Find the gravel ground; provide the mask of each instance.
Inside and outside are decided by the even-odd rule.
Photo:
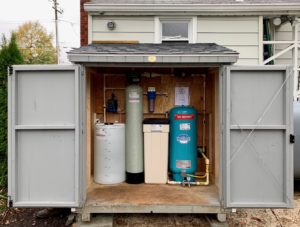
[[[192,227],[194,226],[205,227],[209,224],[208,223],[204,215],[182,215],[160,214],[137,214],[131,215],[128,214],[124,215],[116,215],[114,218],[114,226],[119,227],[147,227],[152,227],[159,226],[172,227],[177,226]]]
[[[234,213],[230,213],[228,216],[228,220],[229,226],[255,226],[282,227],[280,226],[289,227],[300,227],[300,188],[297,188],[295,192],[294,201],[294,209],[241,209]]]

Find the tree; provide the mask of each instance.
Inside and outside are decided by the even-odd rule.
[[[16,42],[16,37],[13,33],[9,42],[3,35],[2,42],[0,53],[0,188],[6,187],[7,179],[7,70],[9,66],[16,64],[23,64],[23,59]]]
[[[52,34],[48,34],[45,28],[38,22],[27,22],[22,25],[17,29],[16,33],[17,43],[24,59],[24,63],[29,64],[51,64],[56,63],[56,49],[53,47],[52,40],[53,39]]]

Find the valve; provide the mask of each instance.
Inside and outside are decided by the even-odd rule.
[[[150,113],[154,112],[155,103],[156,93],[155,87],[148,87],[147,95],[148,99],[148,108],[149,112],[152,112]]]

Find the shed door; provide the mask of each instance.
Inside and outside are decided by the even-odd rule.
[[[83,103],[82,82],[82,77],[78,66],[15,66],[9,77],[9,190],[9,194],[12,206],[17,207],[29,207],[33,206],[48,207],[78,207],[82,201],[82,188],[83,183],[82,173],[78,170],[82,167],[80,164],[83,158],[82,152],[83,142],[83,130],[82,126],[83,112],[81,111]]]
[[[237,207],[291,207],[293,200],[293,146],[290,142],[290,134],[292,134],[292,92],[293,88],[292,84],[293,78],[291,68],[283,67],[268,66],[256,67],[239,67],[229,66],[223,68],[223,126],[223,174],[225,206],[234,208]]]

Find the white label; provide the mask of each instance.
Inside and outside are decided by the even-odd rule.
[[[191,161],[189,160],[176,160],[176,168],[183,169],[190,169],[191,167]]]
[[[133,91],[129,93],[129,98],[135,99],[139,99],[140,95],[135,91]]]
[[[186,130],[184,131],[190,130],[191,126],[190,128],[190,123],[183,123],[179,125],[181,131],[182,130]]]
[[[186,134],[182,134],[178,136],[177,137],[177,141],[181,144],[188,144],[191,139],[190,136],[189,136]]]
[[[161,125],[151,125],[151,132],[162,132],[163,126]]]
[[[96,136],[106,136],[107,133],[105,129],[96,129]]]
[[[135,91],[133,91],[129,93],[129,103],[139,103],[140,101],[140,95]]]
[[[135,100],[129,99],[129,103],[139,103],[140,101],[139,100]]]
[[[178,106],[183,106],[181,105],[188,106],[189,104],[189,87],[175,87],[175,105]]]

